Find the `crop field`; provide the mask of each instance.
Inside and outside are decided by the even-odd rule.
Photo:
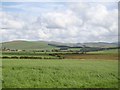
[[[96,60],[98,61],[92,60],[65,60],[23,60],[10,60],[7,59],[3,60],[3,83],[3,88],[23,88],[27,87],[34,88],[92,88],[90,87],[97,88],[117,88],[118,86],[118,62],[117,60],[113,61],[115,60]]]
[[[2,56],[0,56],[1,57],[5,58],[9,57],[7,58],[14,57],[12,58],[18,57],[19,60],[20,57],[24,59],[24,57],[31,57],[32,60],[32,57],[35,57],[39,59],[59,59],[63,58],[68,59],[101,59],[105,60],[103,59],[108,60],[118,60],[118,49],[115,49],[111,50],[113,49],[109,50],[97,51],[91,52],[87,52],[87,54],[83,54],[71,52],[41,52],[27,51],[23,52],[25,51],[17,52],[2,52]]]
[[[118,79],[119,81],[118,72],[118,53],[116,49],[114,50],[103,51],[93,52],[89,52],[86,54],[82,54],[67,52],[3,52],[3,57],[8,57],[2,59],[2,78],[3,76],[2,83],[2,87],[5,88],[117,88],[118,86]],[[43,57],[39,59],[40,58],[35,59],[32,57]],[[21,57],[23,57],[26,56],[27,58],[19,58]],[[17,59],[12,57],[19,57]],[[60,57],[64,57],[65,58],[60,58]]]
[[[106,50],[94,52],[88,52],[91,53],[92,55],[92,53],[105,54],[118,54],[118,51],[120,51],[120,49],[112,49],[110,50]]]
[[[0,59],[0,89],[2,89],[2,59]],[[1,57],[1,52],[0,55]]]
[[[109,60],[118,60],[118,54],[103,54],[96,53],[92,54],[68,54],[60,55],[63,57],[67,59],[96,59]]]

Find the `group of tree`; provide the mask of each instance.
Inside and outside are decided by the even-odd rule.
[[[106,48],[94,47],[87,47],[86,45],[82,45],[84,46],[80,49],[79,53],[80,51],[82,54],[86,54],[88,52],[98,51],[107,50],[114,49],[118,49],[118,47],[110,47]]]

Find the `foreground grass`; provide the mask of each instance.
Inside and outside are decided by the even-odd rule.
[[[0,59],[0,90],[2,89],[2,59]]]
[[[3,72],[2,70],[3,78],[3,88],[26,88],[117,88],[118,86],[118,61],[116,60],[74,60],[32,60],[10,60],[4,59],[3,62]]]

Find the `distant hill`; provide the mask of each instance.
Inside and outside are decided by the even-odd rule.
[[[94,43],[92,42],[90,43],[84,43],[84,45],[91,47],[98,47],[105,48],[114,47],[118,47],[118,43],[112,43],[102,42],[98,42]]]
[[[2,48],[6,47],[4,48],[15,49],[22,49],[29,50],[33,49],[31,50],[36,49],[45,49],[45,50],[58,48],[63,47],[67,47],[65,46],[72,48],[76,47],[80,48],[78,47],[83,47],[83,45],[87,46],[88,47],[97,47],[102,48],[117,47],[118,45],[118,43],[111,43],[101,42],[97,42],[93,43],[95,42],[83,43],[63,43],[59,42],[47,41],[24,41],[19,40],[15,41],[12,41],[0,43],[2,44]]]
[[[75,47],[83,47],[85,45],[87,47],[94,47],[105,48],[114,47],[118,47],[118,43],[114,43],[100,42],[91,42],[87,43],[52,43],[49,45],[56,46],[62,46]],[[120,46],[120,45],[119,44],[119,46]]]
[[[9,41],[11,42],[6,42],[2,43],[2,48],[6,47],[4,48],[15,49],[23,49],[27,50],[30,49],[28,50],[33,49],[52,49],[57,47],[48,45],[48,42],[40,41]]]

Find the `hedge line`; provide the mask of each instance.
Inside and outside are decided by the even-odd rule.
[[[11,56],[13,57],[6,56],[2,56],[4,57],[0,57],[0,58],[5,59],[64,59],[61,57],[54,58],[50,57],[36,57],[24,56],[16,57],[18,56]]]

